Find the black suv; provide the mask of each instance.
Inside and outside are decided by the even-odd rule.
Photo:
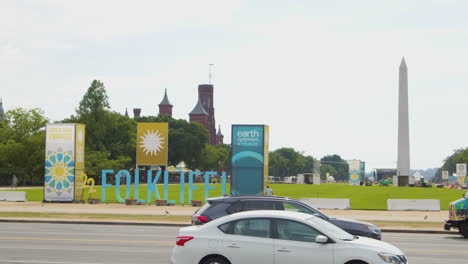
[[[208,199],[206,204],[196,211],[192,217],[192,224],[197,225],[203,224],[210,221],[223,216],[243,211],[258,210],[280,210],[300,212],[310,214],[323,219],[337,226],[351,234],[355,235],[368,237],[380,240],[381,238],[381,230],[375,225],[368,223],[354,220],[329,217],[316,209],[304,203],[297,200],[285,197],[273,196],[225,196]]]

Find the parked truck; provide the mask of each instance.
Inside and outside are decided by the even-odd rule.
[[[459,233],[468,239],[468,192],[464,197],[458,200],[454,201],[449,204],[449,220],[446,219],[444,229],[449,231],[451,228],[458,229]]]

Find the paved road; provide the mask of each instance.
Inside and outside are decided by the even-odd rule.
[[[169,263],[170,254],[174,244],[178,228],[168,227],[83,225],[42,224],[0,223],[0,263],[33,263],[56,264],[86,264],[109,263],[150,263],[154,264]],[[464,263],[468,257],[468,241],[458,236],[444,235],[404,234],[388,233],[384,235],[384,240],[397,246],[407,253],[411,264],[418,263],[438,263],[442,264],[457,263]]]

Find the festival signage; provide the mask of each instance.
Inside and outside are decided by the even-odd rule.
[[[136,159],[136,164],[139,165],[164,166],[167,166],[168,154],[168,123],[137,123],[137,136]]]
[[[115,186],[114,190],[117,201],[123,203],[127,199],[131,199],[130,195],[133,193],[133,199],[136,199],[138,203],[150,203],[155,199],[163,199],[174,204],[176,200],[168,200],[169,196],[169,171],[161,171],[163,170],[154,171],[150,170],[146,171],[147,175],[147,189],[146,196],[140,197],[140,193],[139,189],[140,183],[140,170],[135,170],[133,177],[128,170],[119,170],[115,177]],[[193,199],[193,191],[200,189],[200,186],[195,186],[194,181],[194,177],[202,173],[199,171],[188,171],[190,172],[180,171],[179,198],[179,204],[190,203]],[[112,187],[112,184],[108,183],[107,176],[109,174],[113,175],[115,170],[102,170],[101,201],[104,202],[107,200],[107,189]],[[204,184],[204,194],[205,202],[209,197],[209,190],[215,190],[215,186],[210,186],[210,176],[218,176],[218,172],[208,171],[203,174]],[[226,172],[221,172],[220,176],[221,180],[221,195],[226,194]],[[121,193],[121,179],[125,178],[125,193]],[[186,197],[186,190],[185,186],[186,182],[186,176],[188,179],[188,192]],[[158,184],[163,187],[163,194],[161,195],[158,188]],[[132,191],[132,181],[134,190]]]
[[[82,173],[84,169],[84,151],[85,125],[80,124],[62,123],[56,124],[46,124],[45,166],[44,189],[44,201],[57,201],[70,202],[75,199],[75,178],[80,175],[76,173]]]
[[[85,166],[85,124],[76,124],[75,129],[76,129],[75,152],[76,150],[75,160],[76,158],[75,165],[75,201],[83,201],[83,186],[87,183],[83,183],[84,177],[81,176],[84,174]]]
[[[465,163],[457,163],[456,166],[456,173],[458,177],[459,184],[463,184],[465,181],[465,180],[467,173],[467,164]]]
[[[350,160],[348,161],[349,167],[349,185],[358,186],[360,185],[360,172],[361,168],[360,161],[358,160]]]
[[[456,172],[457,176],[461,177],[466,176],[467,171],[466,164],[467,163],[457,163],[456,166]]]
[[[360,181],[364,182],[365,180],[365,162],[361,161],[360,162]]]
[[[265,125],[232,125],[231,164],[232,164],[231,173],[231,194],[238,195],[261,195],[268,179],[268,153],[269,141],[268,139],[269,127]]]
[[[448,180],[449,178],[449,171],[442,171],[442,179],[444,180]]]

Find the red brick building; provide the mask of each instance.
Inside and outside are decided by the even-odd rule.
[[[189,114],[189,122],[197,122],[204,126],[209,132],[209,136],[208,143],[211,145],[223,144],[223,140],[224,136],[221,132],[220,126],[217,132],[215,127],[214,106],[214,101],[213,97],[214,89],[213,85],[209,84],[202,84],[198,86],[198,99],[196,104],[192,111]],[[167,95],[167,88],[163,99],[159,105],[159,113],[160,115],[164,114],[172,116],[172,110],[173,106],[170,102]]]

